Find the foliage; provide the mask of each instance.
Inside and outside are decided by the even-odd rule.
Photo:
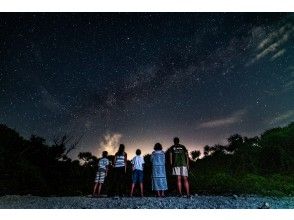
[[[190,152],[191,156],[194,161],[198,159],[201,155],[201,152],[199,150],[195,150]]]
[[[259,137],[250,138],[235,134],[229,137],[227,145],[204,146],[203,155],[200,159],[201,151],[195,150],[190,152],[191,157],[189,175],[192,193],[217,194],[228,194],[232,193],[274,195],[280,196],[287,195],[294,195],[294,122],[281,128],[274,128],[266,131]],[[83,195],[91,193],[99,159],[89,152],[80,152],[77,160],[73,160],[67,156],[72,149],[76,149],[80,138],[74,141],[65,135],[60,138],[56,138],[53,145],[48,146],[44,138],[32,135],[28,141],[22,137],[14,130],[0,123],[0,184],[1,194],[23,194],[46,195]],[[151,179],[152,167],[149,154],[145,155],[144,182],[146,195],[151,194]],[[115,180],[113,174],[112,166],[110,166],[109,174],[102,190],[110,195],[113,193]],[[176,180],[171,174],[170,163],[166,163],[169,193],[176,193]],[[131,164],[128,162],[125,186],[127,191],[131,183]],[[113,162],[114,156],[109,154],[108,159]],[[169,162],[169,154],[167,153],[166,158]]]

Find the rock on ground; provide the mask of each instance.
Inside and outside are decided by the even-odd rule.
[[[198,196],[190,198],[166,197],[167,198],[144,197],[145,198],[133,197],[134,198],[127,197],[121,198],[116,200],[112,198],[100,198],[78,197],[48,197],[28,196],[9,195],[0,197],[0,208],[10,209],[8,208],[19,209],[40,209],[38,208],[47,209],[122,209],[200,209],[255,209],[263,207],[265,203],[267,207],[274,209],[294,209],[294,197],[283,197],[279,198],[275,197],[245,196],[231,197],[233,196]]]

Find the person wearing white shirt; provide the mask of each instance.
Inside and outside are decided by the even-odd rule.
[[[142,150],[138,149],[136,151],[136,156],[132,159],[131,164],[132,162],[132,167],[133,171],[132,176],[132,183],[130,196],[132,197],[133,196],[133,192],[135,187],[135,184],[140,184],[141,196],[142,198],[143,196],[143,169],[144,159],[141,155],[141,151]]]

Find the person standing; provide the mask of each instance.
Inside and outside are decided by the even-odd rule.
[[[180,196],[182,196],[182,181],[183,179],[185,189],[186,191],[187,197],[190,197],[189,184],[188,179],[189,159],[188,152],[185,146],[180,144],[179,145],[180,141],[178,137],[174,137],[174,145],[170,147],[170,164],[172,168],[172,174],[176,176],[177,176],[177,187],[179,195]]]
[[[119,198],[119,196],[124,196],[125,190],[125,180],[127,164],[127,153],[125,152],[125,148],[124,144],[120,144],[119,149],[115,155],[114,162],[114,172],[115,190],[115,198]]]
[[[144,159],[141,155],[141,151],[142,150],[138,149],[136,151],[136,156],[132,159],[131,164],[132,162],[132,167],[133,171],[132,176],[132,183],[130,196],[132,197],[133,195],[134,188],[136,183],[137,183],[140,185],[141,195],[142,198],[144,196],[143,191],[143,169]]]
[[[107,159],[108,153],[107,151],[103,151],[102,156],[103,157],[99,159],[98,166],[98,170],[96,175],[94,188],[93,193],[93,197],[100,196],[102,186],[104,182],[105,178],[107,175],[109,163],[109,160]],[[98,190],[97,196],[96,194],[97,188]]]
[[[165,161],[165,154],[162,150],[162,146],[160,143],[156,143],[154,147],[154,150],[151,155],[152,171],[152,190],[156,191],[158,197],[164,197],[164,191],[168,189],[167,184],[166,174]]]

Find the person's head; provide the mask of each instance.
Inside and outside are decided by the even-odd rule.
[[[136,150],[136,154],[137,156],[141,155],[141,150],[139,149]]]
[[[174,144],[179,144],[180,141],[178,137],[175,137],[173,141],[174,141]]]
[[[156,143],[154,147],[154,150],[157,151],[162,150],[162,145],[160,143]]]
[[[124,153],[125,149],[125,148],[124,144],[121,144],[119,145],[118,154],[120,154],[120,155]]]
[[[108,156],[108,152],[107,151],[103,151],[102,153],[102,157],[105,158]]]

